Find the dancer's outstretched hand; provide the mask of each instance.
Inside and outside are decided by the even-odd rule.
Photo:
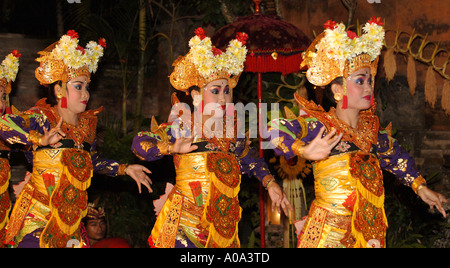
[[[272,210],[273,210],[277,209],[280,214],[282,209],[284,213],[288,218],[290,214],[289,211],[293,211],[294,210],[288,199],[286,195],[279,185],[275,182],[274,182],[269,185],[268,190],[269,197],[271,198],[272,202]]]
[[[150,170],[143,166],[138,164],[133,164],[128,166],[125,173],[133,179],[137,183],[139,191],[140,194],[141,192],[141,185],[145,185],[151,194],[153,191],[150,185],[152,182],[150,178],[149,178],[147,174],[151,174],[152,173]]]
[[[447,215],[444,208],[442,203],[448,203],[448,201],[443,195],[432,190],[425,186],[424,186],[419,189],[418,194],[421,199],[430,206],[430,209],[433,209],[433,207],[436,207],[439,212],[445,217],[446,219]]]

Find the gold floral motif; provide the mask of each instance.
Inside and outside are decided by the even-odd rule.
[[[226,185],[232,188],[236,187],[240,182],[240,169],[235,156],[231,154],[225,153],[209,153],[207,159],[207,167],[210,172],[214,172],[217,178]]]
[[[159,248],[172,248],[174,247],[180,219],[181,212],[183,205],[183,196],[178,194],[174,194],[172,198],[172,204],[171,202],[170,210],[165,219],[160,232],[159,236],[155,242],[155,246]]]
[[[307,219],[307,223],[305,224],[304,231],[302,229],[302,232],[299,243],[299,248],[317,248],[320,242],[322,236],[322,232],[325,224],[325,221],[327,217],[328,211],[320,207],[314,205],[314,202],[310,209],[311,210]]]
[[[228,197],[220,192],[216,187],[211,187],[212,189],[210,195],[210,203],[207,209],[207,217],[208,221],[214,225],[216,231],[223,237],[227,239],[231,239],[234,235],[237,229],[237,224],[240,218],[240,209],[239,202],[237,197],[234,198]]]

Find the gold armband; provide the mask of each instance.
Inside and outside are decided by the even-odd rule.
[[[271,176],[267,175],[268,176],[264,177],[262,183],[263,187],[267,190],[271,184],[275,181],[275,178]]]
[[[29,139],[32,143],[33,145],[38,146],[42,146],[42,139],[43,135],[39,133],[39,132],[35,130],[31,130],[29,133]]]
[[[302,158],[304,158],[304,152],[305,144],[302,140],[298,139],[292,144],[292,147],[291,147],[294,154]]]
[[[411,186],[412,190],[417,194],[418,194],[419,189],[427,184],[425,179],[421,176],[420,176],[416,178],[413,182]]]
[[[127,164],[120,164],[119,167],[117,175],[122,175],[120,176],[126,175],[126,172],[129,165]]]
[[[157,143],[157,147],[162,155],[170,155],[172,154],[173,144],[169,143],[171,142],[165,141],[167,142],[159,142]]]

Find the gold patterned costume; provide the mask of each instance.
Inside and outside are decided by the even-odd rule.
[[[7,226],[6,242],[14,241],[15,245],[19,244],[26,235],[31,234],[40,239],[40,247],[66,247],[69,241],[79,241],[78,245],[82,245],[82,241],[79,227],[81,219],[87,214],[87,189],[90,185],[93,172],[101,172],[113,176],[118,175],[122,165],[116,161],[100,159],[95,150],[95,142],[97,115],[102,109],[86,111],[78,116],[78,124],[74,126],[64,122],[62,128],[66,134],[66,138],[51,146],[39,146],[39,139],[44,128],[49,129],[56,126],[60,118],[55,107],[48,106],[43,99],[37,103],[35,107],[18,115],[6,115],[0,121],[3,131],[0,137],[9,142],[33,146],[32,156],[33,168],[31,179],[23,188],[16,202],[11,215],[11,219]]]
[[[359,111],[358,128],[353,128],[337,117],[335,108],[331,108],[327,113],[321,107],[294,94],[303,112],[298,118],[275,120],[271,123],[271,132],[279,138],[272,140],[276,147],[275,152],[287,159],[296,156],[302,156],[302,149],[317,136],[322,127],[326,127],[325,135],[335,129],[344,135],[327,159],[313,162],[315,198],[300,233],[298,247],[304,248],[329,247],[386,247],[386,232],[388,225],[384,209],[384,191],[382,170],[388,171],[396,175],[402,183],[416,191],[419,186],[426,183],[424,179],[414,168],[414,161],[398,144],[391,136],[390,127],[381,130],[378,118],[375,114],[375,102],[369,110]],[[343,77],[344,99],[342,109],[347,109],[346,98],[346,81],[350,74],[362,68],[370,68],[373,77],[376,73],[378,60],[384,36],[384,31],[380,18],[373,18],[363,28],[364,33],[360,38],[350,31],[346,32],[344,25],[329,21],[325,24],[326,30],[317,37],[305,54],[305,64],[308,65],[307,78],[315,86],[325,86],[338,77]]]
[[[8,190],[10,177],[11,177],[9,159],[11,148],[6,142],[0,140],[0,241],[3,241],[6,233],[6,225],[9,220],[9,215],[11,208],[11,202]],[[19,67],[19,59],[21,55],[17,50],[13,50],[2,62],[0,66],[0,87],[2,87],[6,96],[6,105],[5,109],[6,113],[11,113],[11,109],[9,101],[9,95],[11,92],[11,84],[16,78]]]
[[[238,194],[240,189],[241,173],[246,173],[261,179],[270,174],[263,160],[257,157],[257,151],[250,149],[245,138],[232,140],[220,139],[196,139],[193,144],[199,147],[196,151],[186,154],[177,154],[173,156],[176,173],[176,183],[159,214],[149,240],[151,246],[167,248],[178,247],[221,247],[239,247],[238,226],[242,210],[239,205]],[[172,143],[176,140],[170,134],[171,124],[162,124],[158,131],[140,132],[134,139],[132,148],[134,153],[143,160],[152,161],[163,157],[160,148],[165,141]]]
[[[20,114],[3,116],[0,121],[1,130],[0,135],[3,140],[11,144],[21,144],[32,147],[32,157],[33,169],[31,178],[23,187],[11,213],[11,218],[6,228],[5,243],[18,247],[79,247],[83,246],[80,228],[80,221],[86,215],[88,201],[87,190],[90,185],[93,172],[100,172],[109,176],[123,175],[126,166],[115,161],[99,158],[95,150],[95,141],[97,121],[97,115],[103,109],[90,110],[77,114],[78,121],[75,126],[63,121],[60,129],[67,135],[55,144],[44,146],[40,142],[46,131],[56,127],[61,118],[56,107],[51,107],[43,98],[33,108]],[[96,72],[98,59],[103,55],[103,48],[107,46],[102,38],[98,43],[92,41],[88,43],[85,49],[78,45],[78,35],[75,31],[71,30],[58,41],[39,53],[41,55],[37,60],[40,64],[35,73],[37,78],[41,84],[46,85],[61,81],[65,100],[66,85],[70,80],[79,76],[86,76],[89,80],[91,72]],[[61,109],[67,108],[67,100],[61,102]]]
[[[271,122],[271,132],[276,131],[279,138],[273,141],[277,147],[274,152],[288,159],[299,154],[298,147],[306,145],[316,137],[321,127],[326,126],[326,133],[334,129],[345,134],[340,142],[332,151],[330,157],[313,163],[315,198],[312,204],[299,238],[299,247],[386,247],[385,235],[388,225],[384,209],[384,191],[382,170],[386,170],[396,175],[403,184],[410,187],[415,191],[422,184],[426,183],[422,176],[414,168],[414,160],[399,146],[397,141],[390,136],[390,129],[380,129],[377,115],[373,115],[374,107],[360,115],[360,120],[358,128],[354,129],[338,119],[333,108],[329,112],[325,112],[321,107],[300,97],[296,96],[306,114],[295,119],[283,119]]]
[[[264,177],[270,174],[263,159],[259,158],[256,151],[249,148],[246,137],[238,138],[235,131],[233,137],[228,137],[226,131],[226,120],[224,120],[224,138],[205,138],[202,134],[195,137],[193,144],[197,145],[198,149],[190,153],[173,155],[176,173],[176,183],[160,212],[149,239],[149,245],[156,247],[171,248],[176,247],[217,248],[233,248],[240,247],[238,235],[238,224],[241,217],[242,210],[239,204],[238,196],[241,180],[241,172],[256,177],[262,181]],[[234,88],[242,71],[246,53],[245,42],[247,34],[237,33],[237,39],[231,41],[226,53],[212,47],[210,38],[205,36],[203,29],[198,28],[195,36],[189,42],[191,49],[187,55],[179,57],[174,63],[174,70],[170,76],[170,80],[175,89],[189,93],[188,88],[194,86],[199,87],[203,97],[203,88],[210,82],[220,79],[226,79],[230,88]],[[133,140],[132,150],[141,159],[147,161],[153,161],[171,153],[171,149],[176,140],[172,130],[193,125],[194,119],[189,122],[170,123],[158,125],[153,120],[151,131],[140,132]],[[235,118],[230,115],[234,128],[237,132]]]

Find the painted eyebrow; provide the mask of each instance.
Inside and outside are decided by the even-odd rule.
[[[222,85],[220,84],[214,84],[216,85],[211,85],[211,87],[222,87]]]

